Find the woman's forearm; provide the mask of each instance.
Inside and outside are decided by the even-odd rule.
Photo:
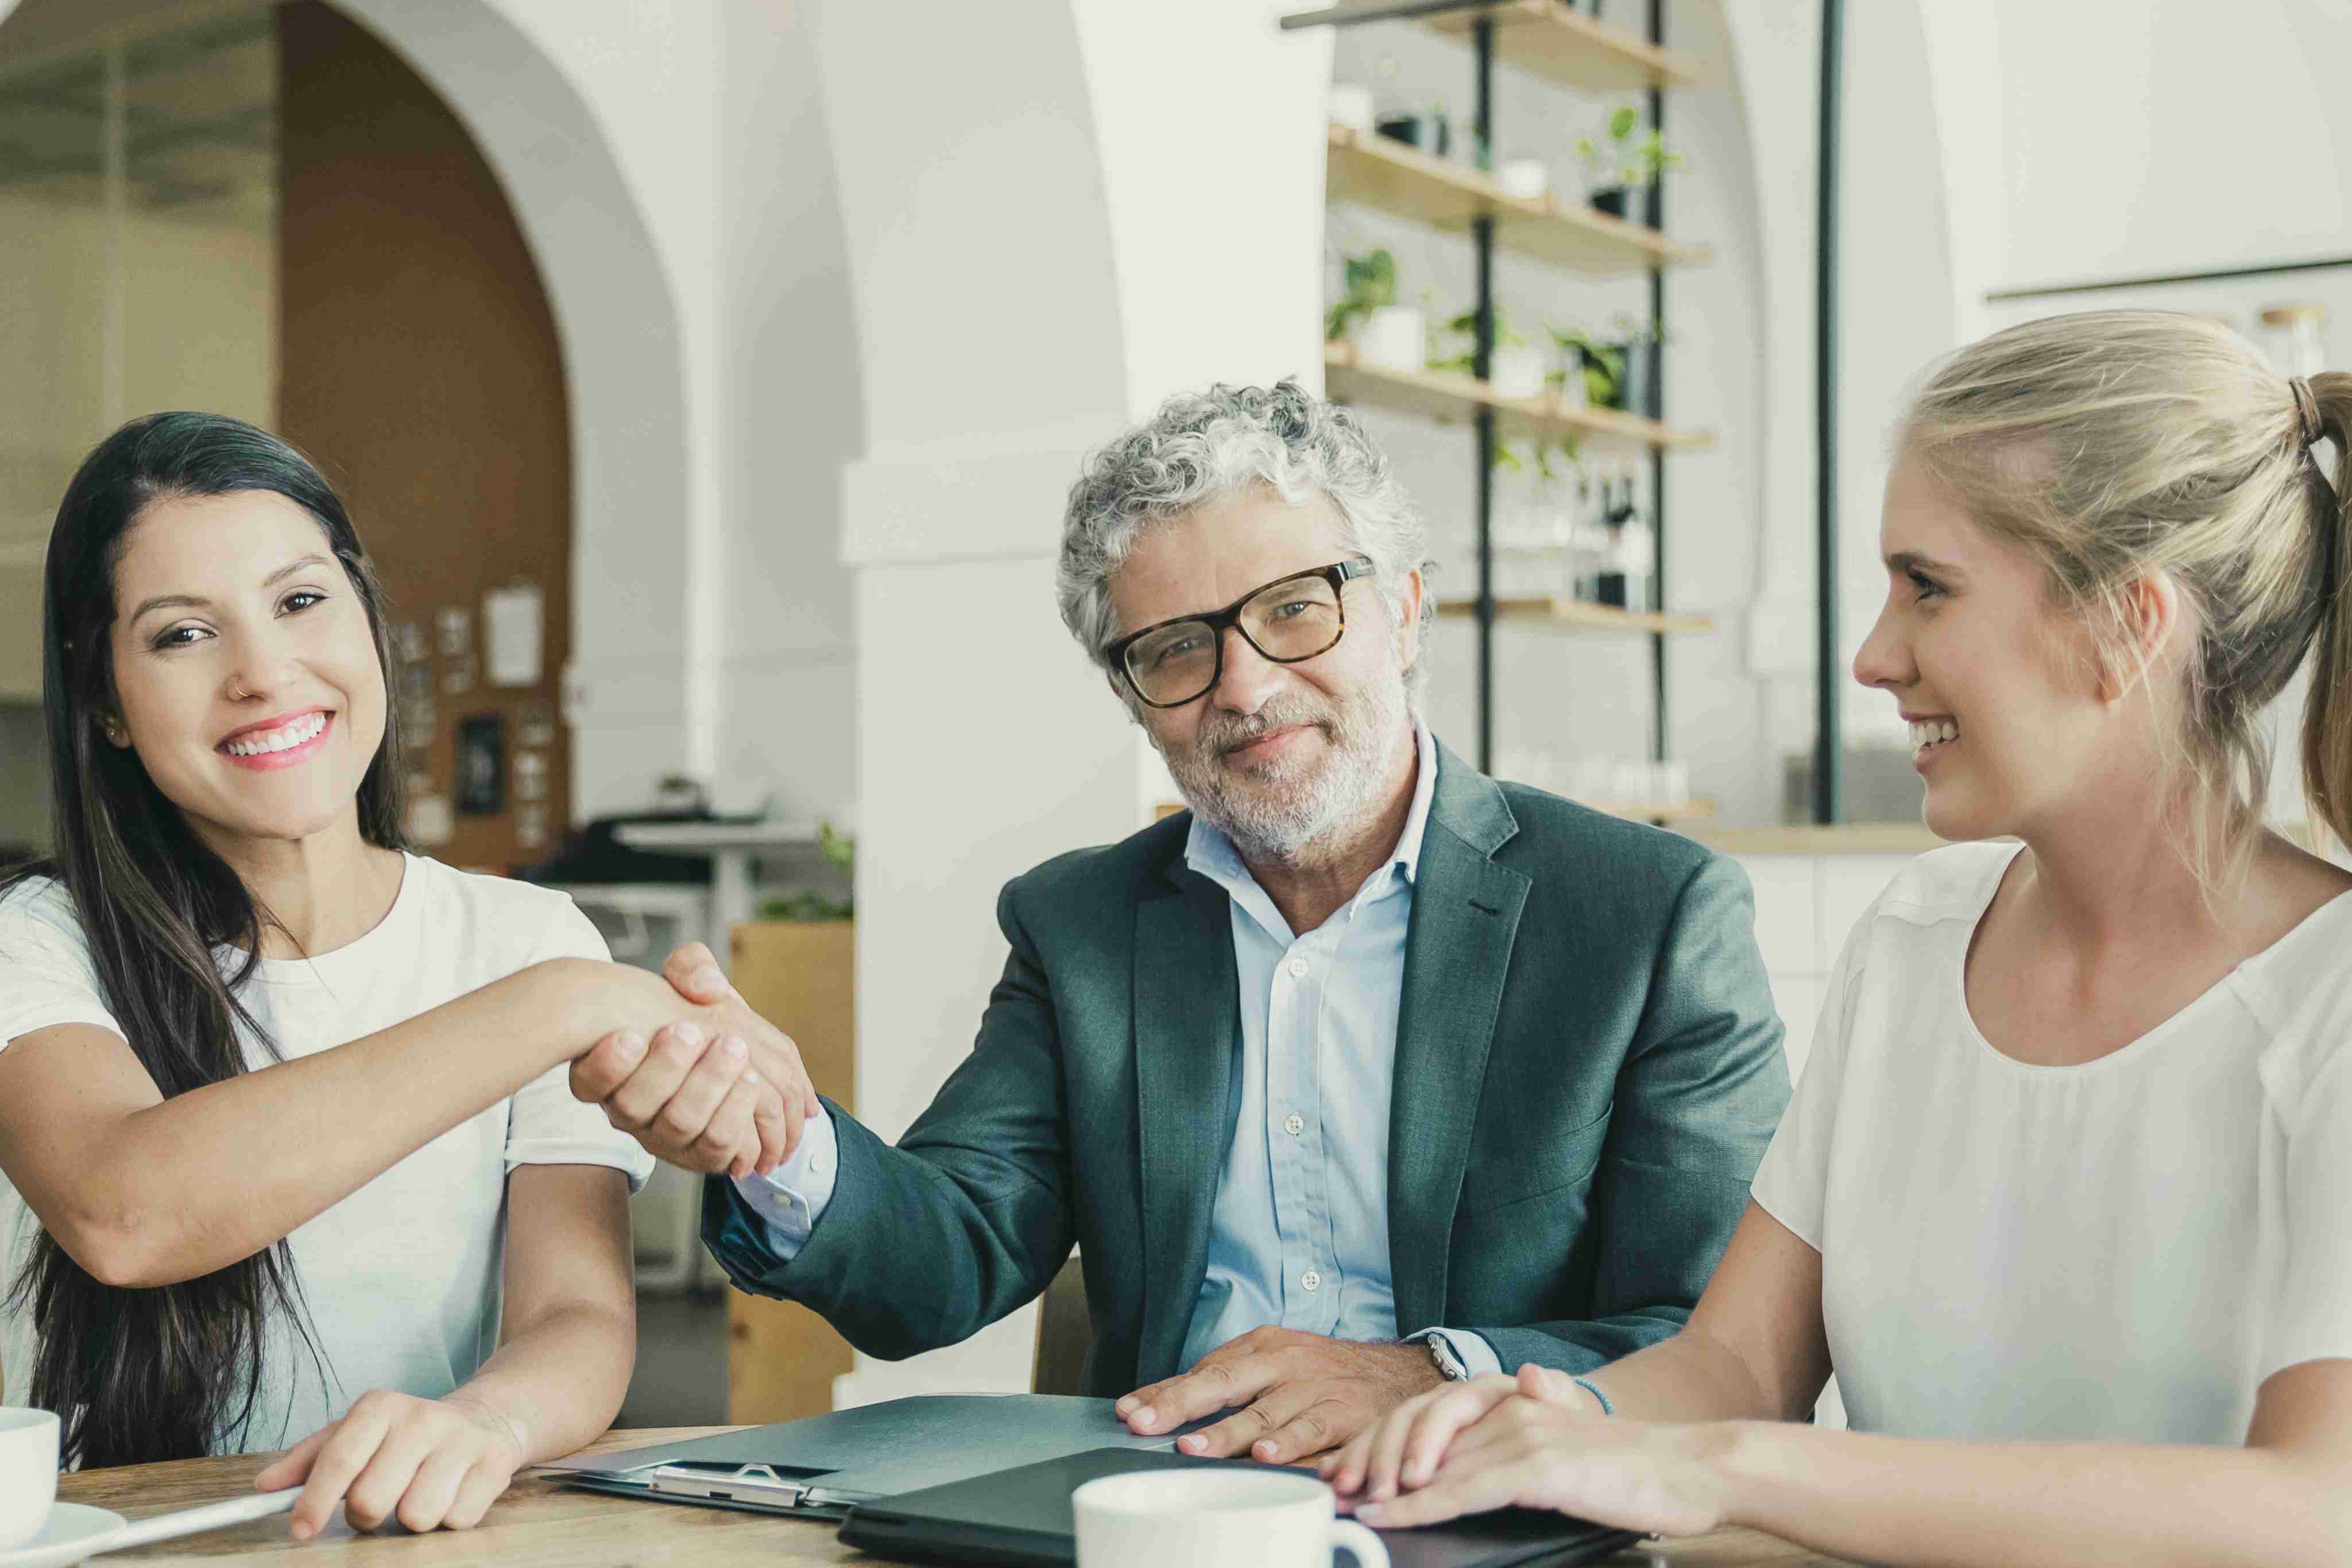
[[[473,1378],[449,1396],[454,1401],[475,1403],[497,1415],[513,1429],[525,1464],[537,1464],[577,1451],[607,1430],[625,1396],[635,1354],[635,1326],[632,1312],[577,1303],[549,1314],[504,1343]]]
[[[384,1030],[340,1046],[207,1085],[123,1116],[104,1129],[98,1157],[84,1163],[72,1186],[77,1223],[64,1239],[110,1284],[154,1285],[205,1274],[273,1244],[395,1163],[620,1028],[651,1030],[698,1011],[656,975],[588,959],[555,959],[533,966]],[[231,1179],[192,1180],[197,1172],[235,1172]]]
[[[1778,1410],[1743,1360],[1727,1346],[1687,1326],[1677,1334],[1585,1375],[1584,1380],[1602,1390],[1613,1413],[1633,1419],[1655,1422],[1679,1422],[1784,1419],[1795,1413]]]
[[[1726,1448],[1717,1466],[1727,1485],[1729,1519],[1840,1558],[1920,1568],[2061,1568],[2126,1563],[2148,1568],[2205,1568],[2237,1563],[2274,1568],[2338,1568],[2352,1558],[2352,1508],[2342,1466],[2289,1449],[2078,1444],[1987,1444],[1921,1441],[1769,1421],[1722,1427]]]

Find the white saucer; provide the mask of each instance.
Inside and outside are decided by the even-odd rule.
[[[41,1531],[24,1545],[0,1552],[0,1568],[62,1568],[81,1563],[94,1552],[105,1550],[108,1539],[122,1532],[127,1525],[122,1516],[102,1509],[68,1502],[54,1503]]]

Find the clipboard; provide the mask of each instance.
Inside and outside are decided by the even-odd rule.
[[[854,1506],[1090,1450],[1172,1451],[1175,1438],[1223,1415],[1163,1435],[1136,1436],[1117,1418],[1110,1399],[1032,1395],[915,1396],[675,1444],[551,1461],[538,1471],[562,1485],[657,1501],[839,1520]]]

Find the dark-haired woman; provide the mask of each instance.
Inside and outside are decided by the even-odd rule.
[[[610,1423],[635,1359],[625,1198],[651,1166],[635,1145],[568,1094],[564,1066],[605,1033],[692,1019],[708,1041],[694,1071],[709,1145],[740,1171],[778,1160],[806,1104],[804,1085],[763,1085],[742,1065],[747,1009],[692,1007],[658,977],[611,964],[596,932],[561,894],[453,870],[401,851],[383,605],[365,556],[333,491],[290,446],[238,421],[178,413],[134,422],[90,454],[61,504],[47,558],[45,702],[55,778],[56,859],[0,886],[0,1217],[14,1284],[0,1319],[5,1398],[59,1411],[68,1462],[94,1466],[296,1444],[260,1477],[264,1489],[306,1484],[293,1530],[312,1535],[340,1502],[362,1528],[396,1517],[412,1530],[475,1523],[519,1467],[576,1448]]]

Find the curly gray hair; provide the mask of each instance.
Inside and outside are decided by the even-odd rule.
[[[1384,457],[1346,410],[1307,392],[1289,378],[1270,389],[1219,383],[1202,393],[1180,393],[1165,402],[1150,421],[1093,453],[1067,498],[1055,589],[1063,621],[1090,656],[1115,679],[1108,651],[1122,632],[1109,600],[1109,580],[1144,532],[1216,496],[1261,481],[1293,506],[1319,492],[1330,497],[1342,516],[1352,546],[1375,563],[1377,585],[1393,617],[1402,618],[1407,576],[1424,566],[1426,528]],[[1426,593],[1421,603],[1424,624],[1434,605]]]

